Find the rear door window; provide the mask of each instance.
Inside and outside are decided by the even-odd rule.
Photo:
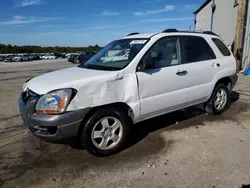
[[[213,51],[209,45],[204,38],[197,36],[182,36],[182,40],[183,56],[183,62],[186,63],[191,63],[216,59],[216,57]]]
[[[212,38],[212,40],[220,51],[224,56],[230,56],[231,54],[231,53],[224,43],[219,39],[217,38]]]

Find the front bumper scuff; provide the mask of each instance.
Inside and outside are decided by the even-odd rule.
[[[23,99],[22,94],[18,102],[21,115],[25,124],[29,127],[30,131],[36,136],[46,141],[58,141],[77,136],[79,128],[85,115],[89,112],[91,108],[86,108],[78,110],[67,112],[64,113],[59,115],[37,114],[35,112],[35,104],[37,100],[38,99],[32,98],[30,98],[26,103]]]

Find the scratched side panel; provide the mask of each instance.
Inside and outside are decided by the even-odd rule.
[[[66,111],[68,111],[90,107],[95,107],[114,103],[121,102],[125,103],[130,106],[133,111],[135,119],[140,115],[140,107],[137,87],[137,83],[136,74],[132,74],[124,75],[121,79],[117,79],[118,75],[100,80],[94,80],[90,82],[86,83],[80,83],[74,86],[74,88],[77,88],[78,92],[74,99],[71,102]]]

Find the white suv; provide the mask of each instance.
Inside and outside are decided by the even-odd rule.
[[[200,33],[194,32],[182,32],[173,29],[154,34],[142,34],[134,33],[110,43],[83,65],[52,72],[33,78],[25,83],[19,101],[20,111],[24,121],[35,135],[44,140],[56,141],[77,136],[80,145],[85,147],[92,154],[98,156],[108,156],[120,151],[128,137],[131,125],[145,120],[194,105],[204,103],[204,107],[209,113],[217,115],[225,111],[229,102],[229,93],[237,81],[236,68],[236,60],[231,52],[216,34],[209,32]],[[126,57],[118,58],[120,52],[130,52]]]

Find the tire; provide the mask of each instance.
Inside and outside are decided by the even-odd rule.
[[[23,62],[23,59],[19,60],[22,62]]]
[[[229,105],[229,92],[228,87],[224,84],[218,84],[215,88],[212,94],[212,95],[208,101],[205,105],[205,109],[209,114],[218,115],[219,115],[226,111]],[[223,94],[222,92],[223,90]]]
[[[88,120],[86,124],[80,131],[80,145],[86,149],[89,153],[95,156],[102,157],[109,156],[117,153],[121,150],[125,143],[129,132],[130,126],[130,122],[128,118],[124,113],[124,112],[118,109],[114,108],[103,108],[96,111]],[[99,133],[95,137],[93,133]],[[113,125],[113,130],[112,128]]]

